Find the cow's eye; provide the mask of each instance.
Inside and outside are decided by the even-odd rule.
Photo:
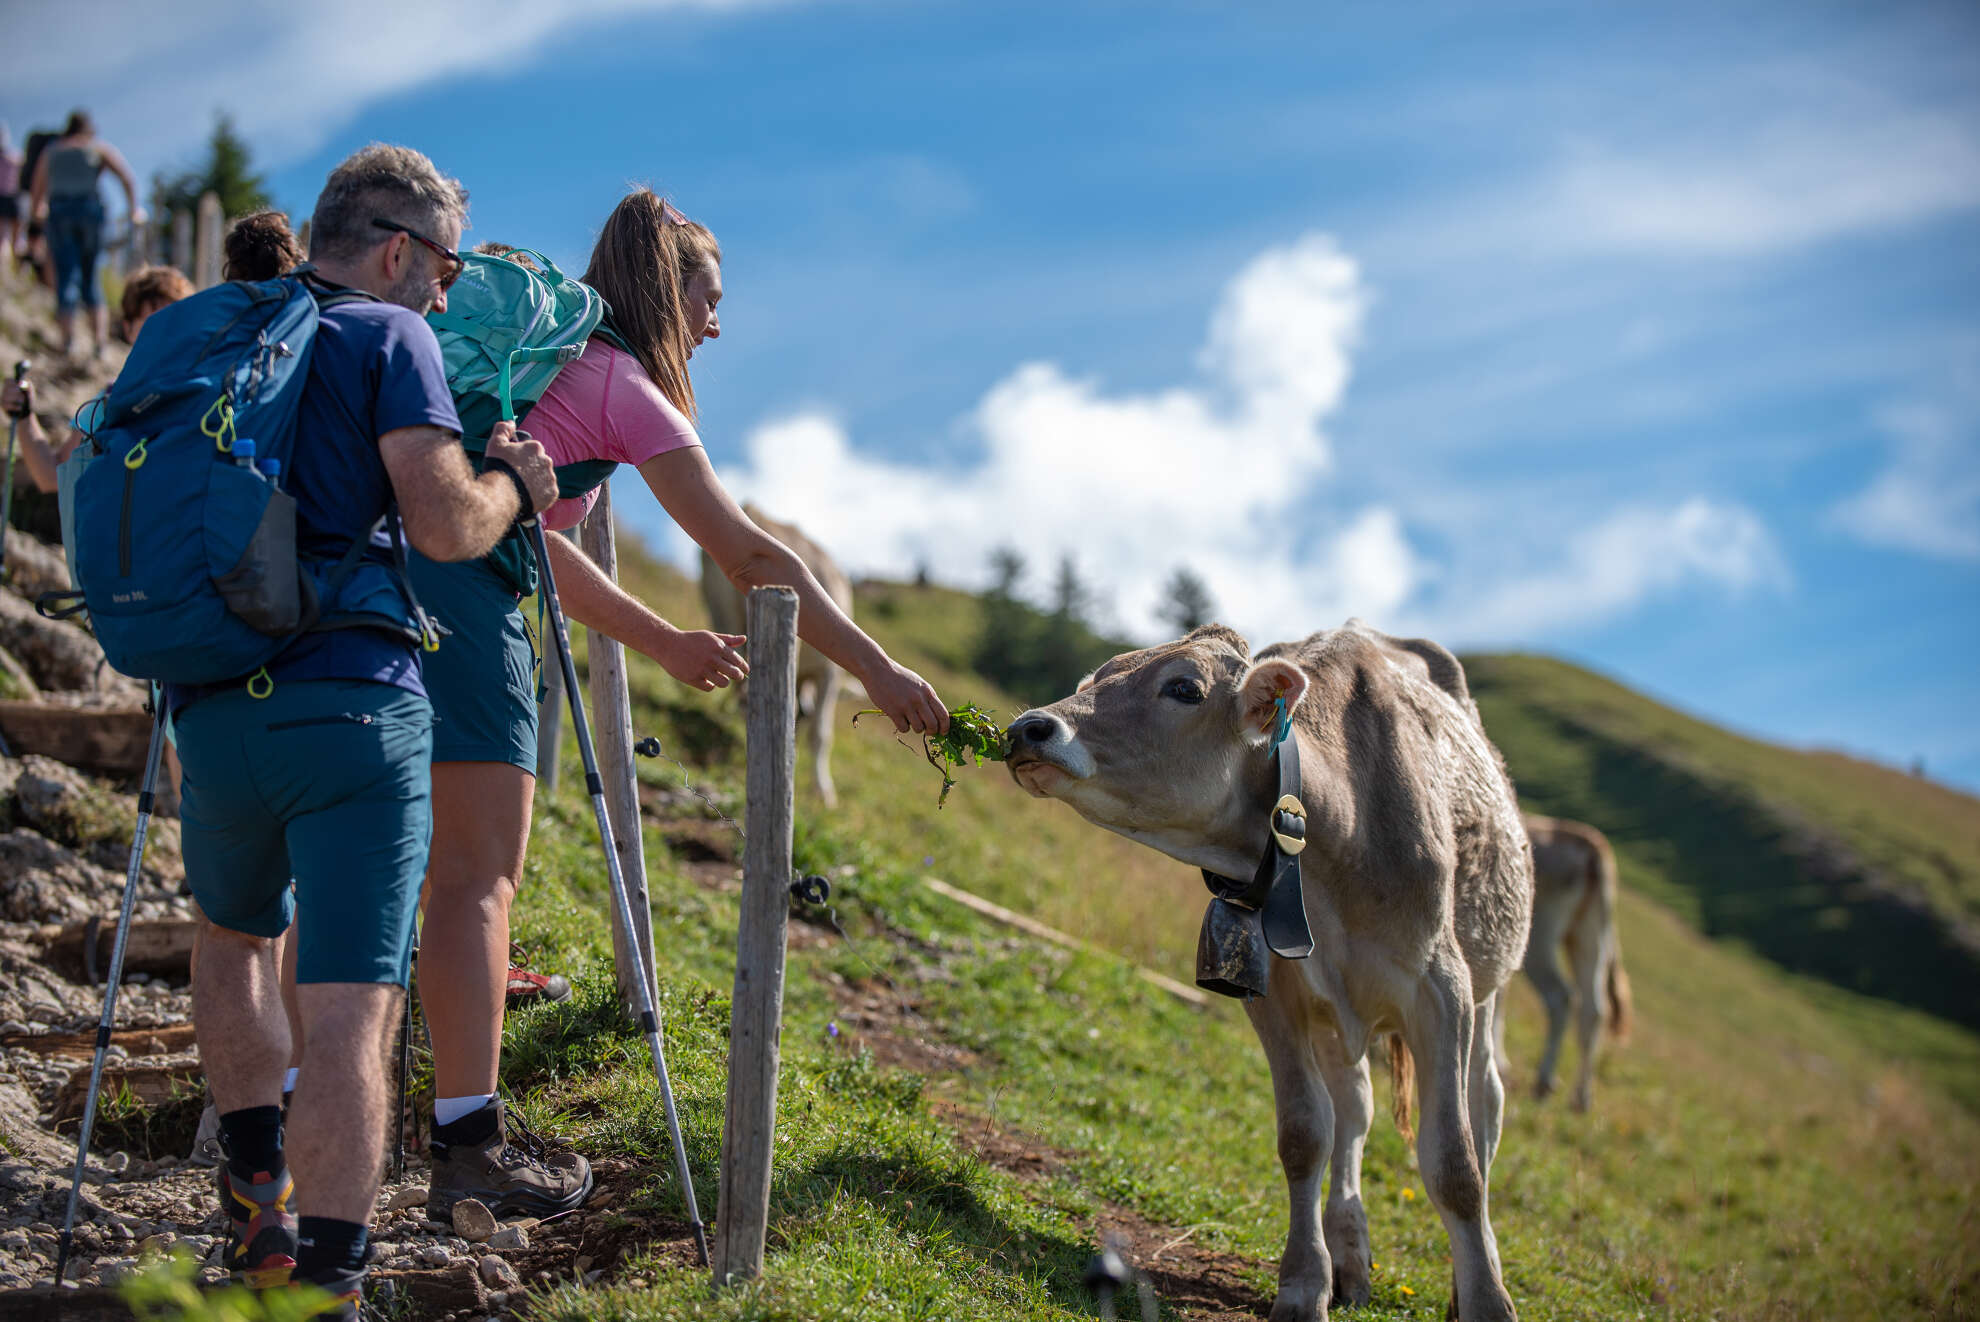
[[[1166,682],[1162,689],[1163,696],[1190,705],[1200,704],[1204,699],[1204,691],[1200,683],[1195,679],[1187,677],[1177,677]]]

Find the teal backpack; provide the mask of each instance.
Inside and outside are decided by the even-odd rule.
[[[596,290],[563,274],[548,258],[533,250],[517,249],[502,255],[463,253],[464,268],[447,293],[447,311],[426,314],[440,344],[448,380],[462,424],[463,442],[478,472],[487,439],[497,421],[523,419],[567,363],[580,356],[592,334],[611,334],[603,324],[610,311]],[[518,595],[529,596],[537,591],[538,567],[521,530],[512,530],[485,560]],[[617,466],[613,461],[589,460],[557,468],[560,498],[582,496],[604,482]],[[514,259],[527,258],[537,270]]]

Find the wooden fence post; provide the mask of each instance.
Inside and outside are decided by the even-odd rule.
[[[171,264],[188,277],[192,275],[194,245],[193,216],[188,210],[177,210],[171,216]]]
[[[539,725],[537,749],[537,785],[547,793],[554,794],[559,780],[558,757],[560,749],[565,700],[561,667],[547,657],[543,669],[545,696],[539,707]],[[557,534],[572,540],[576,540],[577,528],[563,530]]]
[[[199,289],[209,288],[220,281],[222,266],[222,245],[226,221],[218,194],[209,191],[200,197],[198,205],[194,284]]]
[[[746,619],[751,666],[747,705],[745,854],[729,1054],[730,1071],[722,1149],[715,1278],[720,1283],[759,1276],[763,1265],[768,1217],[779,1071],[781,1020],[793,846],[796,699],[797,595],[790,587],[761,587],[749,592]]]
[[[638,791],[633,758],[629,693],[623,645],[589,629],[587,635],[591,724],[608,814],[636,931],[622,932],[614,909],[614,951],[621,1000],[629,1006],[639,1003],[633,978],[644,977],[653,1003],[659,1005],[652,936],[650,899],[644,862]],[[599,487],[598,499],[583,526],[582,548],[616,582],[616,549],[609,484]]]

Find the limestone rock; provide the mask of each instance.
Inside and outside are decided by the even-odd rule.
[[[50,690],[93,690],[99,687],[99,667],[104,655],[92,636],[73,622],[44,619],[25,598],[0,588],[0,647],[13,654],[25,667],[39,688]],[[114,680],[121,678],[103,665],[102,675]]]
[[[387,1205],[387,1211],[395,1211],[424,1206],[428,1198],[428,1190],[415,1186],[409,1186],[396,1191],[390,1198]]]
[[[39,685],[35,683],[32,675],[22,663],[4,648],[0,648],[0,699],[31,699],[39,693]]]
[[[120,828],[127,844],[134,826],[135,800],[125,809],[118,795],[98,785],[73,768],[48,757],[32,754],[20,759],[12,800],[17,821],[60,843],[71,846],[84,846],[117,837]]]
[[[527,1230],[519,1225],[510,1225],[498,1230],[487,1239],[487,1246],[494,1249],[511,1250],[527,1250],[530,1246]]]
[[[520,1278],[513,1268],[501,1257],[493,1254],[481,1256],[478,1264],[478,1268],[482,1281],[491,1288],[504,1290],[513,1288],[520,1284]]]
[[[7,581],[14,591],[30,601],[44,592],[64,591],[69,588],[69,575],[63,549],[58,545],[51,545],[12,527],[5,530],[5,568]]]
[[[58,922],[83,918],[118,897],[121,879],[32,831],[16,829],[0,836],[0,916],[12,922]]]
[[[499,1224],[491,1211],[479,1201],[474,1199],[464,1199],[455,1205],[452,1214],[452,1225],[455,1232],[471,1243],[487,1242],[496,1232]]]

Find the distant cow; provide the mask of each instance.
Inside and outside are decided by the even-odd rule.
[[[815,785],[825,806],[837,804],[829,765],[834,716],[844,677],[841,668],[808,644],[800,644],[797,665],[800,732],[808,747]],[[744,505],[744,512],[762,529],[796,553],[831,598],[850,618],[854,610],[851,582],[826,551],[792,525],[770,519],[752,505]],[[745,601],[705,550],[701,562],[701,591],[715,631],[745,633]],[[739,697],[745,690],[737,685]]]
[[[1540,1099],[1550,1095],[1570,1011],[1575,1012],[1580,1060],[1570,1103],[1577,1112],[1589,1109],[1597,1048],[1604,1023],[1619,1042],[1627,1037],[1633,1009],[1615,924],[1617,873],[1613,851],[1600,830],[1581,822],[1528,815],[1524,820],[1533,849],[1535,886],[1534,917],[1523,969],[1542,998],[1548,1018],[1547,1041],[1536,1075],[1535,1092]],[[1564,946],[1573,982],[1562,975],[1558,958]],[[1507,1068],[1501,1035],[1499,1055],[1502,1072]]]
[[[1305,960],[1270,958],[1267,994],[1244,1003],[1272,1068],[1280,1156],[1291,1194],[1291,1228],[1281,1265],[1272,1322],[1307,1322],[1370,1298],[1370,1249],[1360,1187],[1360,1159],[1373,1105],[1366,1053],[1372,1036],[1390,1033],[1399,1104],[1406,1108],[1412,1071],[1420,1113],[1419,1168],[1453,1246],[1455,1314],[1471,1322],[1514,1318],[1487,1213],[1486,1185],[1501,1126],[1503,1094],[1494,1059],[1494,1009],[1525,948],[1532,905],[1531,855],[1504,767],[1484,732],[1457,659],[1433,642],[1393,639],[1351,620],[1345,627],[1267,648],[1251,661],[1245,640],[1224,626],[1205,626],[1174,643],[1113,658],[1072,696],[1022,715],[1011,725],[1010,771],[1032,795],[1062,799],[1090,821],[1227,879],[1252,876],[1276,817],[1275,699],[1284,699],[1299,753],[1307,846],[1297,856],[1314,952]],[[1320,1215],[1323,1168],[1332,1164],[1332,1185]]]

